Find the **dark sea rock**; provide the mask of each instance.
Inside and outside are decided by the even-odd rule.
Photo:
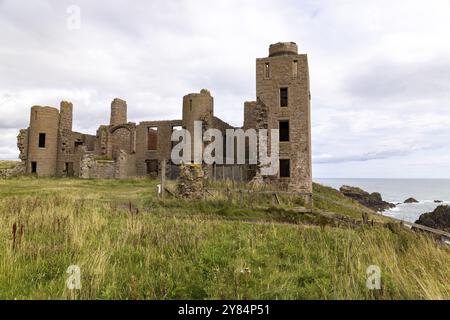
[[[441,200],[434,200],[434,203],[443,203],[443,201]]]
[[[433,212],[426,213],[421,215],[419,219],[415,222],[418,224],[445,231],[450,232],[450,206],[446,205],[441,205],[436,208]]]
[[[340,192],[346,196],[353,199],[363,205],[367,207],[376,211],[384,211],[391,208],[393,208],[396,206],[394,204],[387,202],[382,199],[381,194],[377,192],[371,193],[371,194],[357,187],[347,186],[345,185],[340,188]]]
[[[413,203],[418,203],[420,202],[413,198],[409,198],[405,200],[404,203],[408,204]]]

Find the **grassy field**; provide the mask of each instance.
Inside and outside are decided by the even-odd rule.
[[[284,209],[264,209],[264,204],[270,205],[270,199],[260,198],[245,199],[249,206],[241,208],[237,197],[230,203],[224,195],[213,194],[203,201],[185,201],[168,197],[164,201],[156,197],[156,181],[142,179],[114,181],[40,178],[24,177],[0,181],[0,299],[450,299],[450,249],[423,235],[380,225],[390,220],[374,215],[370,217],[380,223],[373,226],[345,227],[289,211],[302,203],[297,199],[282,199]],[[315,208],[359,219],[365,209],[332,189],[315,184]],[[382,273],[382,289],[373,291],[366,288],[367,268],[371,265],[379,266]],[[67,268],[72,265],[79,265],[81,272],[81,290],[70,290],[66,288]]]

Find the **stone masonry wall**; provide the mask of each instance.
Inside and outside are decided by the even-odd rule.
[[[146,161],[151,160],[156,160],[171,159],[172,144],[171,139],[173,127],[182,127],[182,120],[169,120],[167,121],[151,121],[141,122],[136,129],[136,152],[135,156],[136,170],[136,176],[147,176],[147,166]],[[157,128],[157,150],[148,150],[148,127]]]
[[[17,164],[14,168],[6,169],[0,169],[0,179],[8,178],[13,177],[27,173],[26,172],[26,163],[22,161],[18,163]]]
[[[111,110],[110,125],[114,126],[127,123],[127,102],[116,97],[111,104]]]
[[[62,101],[60,104],[60,122],[59,126],[61,130],[65,130],[72,131],[73,115],[73,104],[70,102],[66,101]]]
[[[294,48],[293,43],[288,43],[285,48],[282,44],[271,48],[272,57],[257,59],[256,64],[257,97],[268,106],[268,129],[279,129],[279,120],[288,120],[290,129],[289,142],[280,142],[280,159],[290,159],[290,178],[280,178],[281,185],[287,187],[293,191],[312,192],[312,179],[310,119],[310,96],[308,62],[305,54],[293,54]],[[288,88],[288,107],[280,107],[280,88]],[[267,77],[267,62],[269,67],[269,74]]]
[[[252,128],[256,128],[256,104],[255,100],[250,102],[245,102],[244,105],[244,129],[246,130]]]
[[[112,158],[116,160],[119,156],[122,149],[124,151],[127,153],[131,153],[134,148],[133,144],[134,144],[133,138],[134,134],[132,129],[127,127],[121,127],[117,129],[113,129],[110,136],[111,140],[112,150]]]
[[[31,172],[31,166],[32,162],[36,162],[37,166],[37,174],[41,176],[53,176],[56,174],[58,142],[59,122],[59,112],[56,108],[48,107],[35,106],[31,108],[30,123],[28,141],[28,155],[27,172]],[[45,147],[39,147],[39,138],[40,134],[45,134]]]
[[[20,130],[18,135],[17,138],[17,146],[19,150],[19,158],[20,160],[25,162],[28,158],[28,131],[27,129],[24,129]],[[26,162],[25,165],[26,167]]]
[[[115,177],[116,170],[114,161],[102,160],[95,160],[96,156],[93,154],[87,154],[82,157],[80,167],[81,165],[80,172],[80,177],[84,179],[114,179]]]

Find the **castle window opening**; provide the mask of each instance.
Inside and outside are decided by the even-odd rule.
[[[289,132],[290,134],[289,121],[287,120],[281,120],[283,121],[279,121],[279,141],[282,142],[288,142],[289,140]]]
[[[34,111],[34,120],[37,120],[38,118],[38,112],[36,111]]]
[[[266,79],[270,78],[270,65],[267,61],[267,63],[265,63],[265,77]]]
[[[153,160],[146,160],[146,169],[147,175],[150,175],[154,177],[157,177],[159,172],[159,161],[155,159],[151,159]]]
[[[280,88],[280,107],[288,107],[288,88]]]
[[[172,132],[183,130],[183,127],[181,126],[172,126]],[[172,141],[171,146],[173,150],[174,146],[178,144],[178,141]],[[184,150],[181,150],[180,155],[181,157],[182,155],[182,151]],[[184,140],[184,135],[183,137],[183,142]]]
[[[39,148],[45,148],[46,146],[46,134],[44,133],[39,133]]]
[[[156,151],[157,150],[158,142],[158,127],[149,127],[148,130],[147,134],[148,150],[152,151]]]
[[[83,145],[83,142],[81,141],[75,141],[74,144],[74,148],[75,152],[78,152],[78,148]]]
[[[67,176],[69,177],[73,177],[74,175],[74,173],[73,162],[66,162],[65,165],[64,171]]]
[[[37,173],[37,162],[31,162],[31,173]]]
[[[280,178],[289,178],[290,176],[290,160],[288,159],[280,159],[280,167],[279,165],[280,171]]]
[[[192,103],[192,98],[191,100],[190,98],[189,103],[190,112],[192,112],[193,106],[192,108],[193,101]]]

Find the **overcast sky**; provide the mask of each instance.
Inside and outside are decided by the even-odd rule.
[[[208,88],[215,98],[215,114],[236,127],[242,125],[244,100],[255,100],[255,58],[267,56],[269,44],[281,41],[295,41],[300,52],[309,54],[312,101],[313,168],[315,177],[450,178],[450,1],[371,1],[319,0],[287,1],[243,0],[209,1],[88,1],[0,0],[0,159],[17,159],[16,135],[19,129],[27,127],[30,107],[34,105],[58,106],[62,99],[74,102],[74,130],[93,134],[98,126],[109,122],[110,101],[117,97],[127,100],[129,121],[181,119],[182,95]],[[77,5],[81,10],[81,28],[74,30],[67,27],[70,5]]]

